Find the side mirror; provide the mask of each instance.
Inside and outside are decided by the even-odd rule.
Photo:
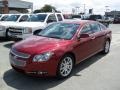
[[[78,39],[83,38],[88,38],[89,36],[89,34],[80,34],[78,37]]]

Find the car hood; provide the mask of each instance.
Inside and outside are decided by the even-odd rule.
[[[18,22],[13,22],[9,21],[7,22],[1,22],[0,25],[4,26],[8,26],[8,27],[17,23]]]
[[[47,25],[43,22],[19,22],[21,23],[17,23],[13,25],[10,26],[13,27],[22,27],[20,28],[28,27],[32,28],[41,27],[45,27]]]
[[[13,48],[15,48],[17,51],[26,53],[31,54],[38,54],[50,51],[53,51],[59,48],[61,48],[61,46],[68,46],[69,42],[69,40],[65,40],[50,38],[37,36],[33,36],[25,40],[19,42],[14,45]]]

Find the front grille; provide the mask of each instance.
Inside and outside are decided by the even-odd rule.
[[[22,35],[23,29],[21,28],[15,28],[11,27],[8,29],[11,34],[18,35]]]
[[[24,53],[16,51],[18,50],[12,49],[10,53],[12,56],[16,56],[16,57],[24,59],[28,59],[30,56],[31,55]]]

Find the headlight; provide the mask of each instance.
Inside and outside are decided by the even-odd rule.
[[[0,31],[5,30],[5,27],[4,26],[0,26]]]
[[[23,32],[25,34],[33,33],[32,32],[32,28],[25,28]]]
[[[44,53],[39,55],[34,56],[33,61],[34,62],[38,62],[47,61],[52,57],[54,53],[52,52],[46,52],[48,53]]]

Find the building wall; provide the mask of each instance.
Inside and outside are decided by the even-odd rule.
[[[6,14],[9,13],[14,13],[12,12],[16,13],[14,12],[18,13],[16,12],[23,13],[28,13],[28,10],[26,9],[31,9],[32,11],[33,7],[33,3],[23,1],[19,0],[0,0],[0,13]]]
[[[115,17],[120,17],[120,11],[112,11],[110,12],[106,12],[105,14],[106,16]]]
[[[32,9],[33,7],[33,3],[23,1],[17,0],[8,0],[8,7],[13,8],[17,8],[15,7],[20,8]]]
[[[0,10],[1,12],[0,13],[5,13],[5,14],[9,12],[8,5],[8,1],[6,0],[2,1],[0,1]]]

